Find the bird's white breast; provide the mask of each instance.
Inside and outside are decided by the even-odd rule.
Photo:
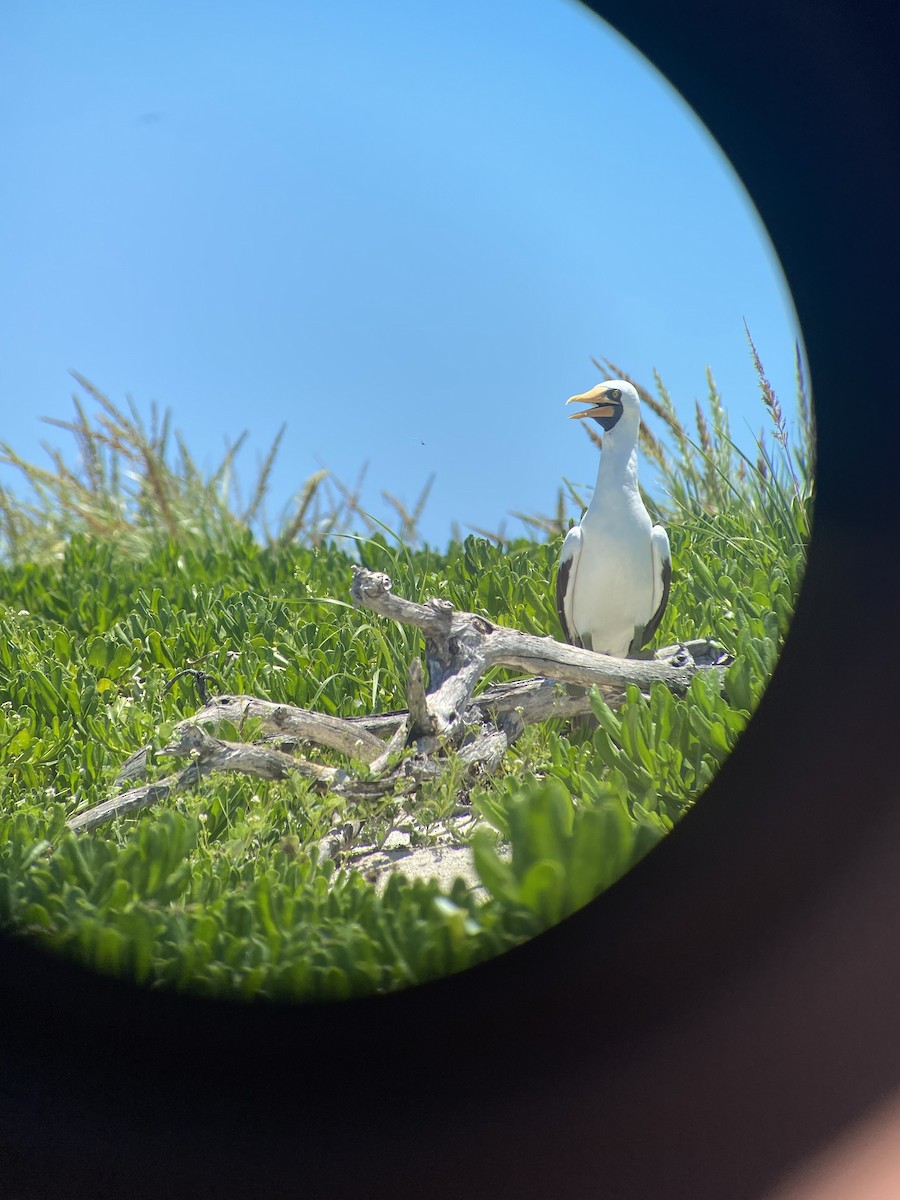
[[[582,550],[574,585],[572,613],[574,628],[583,637],[589,634],[593,651],[624,656],[628,652],[637,626],[642,628],[652,617],[653,577],[650,518],[639,497],[605,497],[602,505],[592,504],[582,519]]]

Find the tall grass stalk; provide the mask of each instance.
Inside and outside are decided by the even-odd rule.
[[[81,395],[73,394],[73,420],[44,419],[74,437],[78,465],[70,466],[59,449],[44,445],[51,465],[42,467],[23,458],[9,445],[0,441],[0,464],[14,468],[27,485],[28,499],[0,485],[0,558],[12,562],[42,562],[59,556],[75,533],[114,538],[133,553],[143,554],[162,537],[178,543],[190,537],[218,538],[254,532],[271,546],[296,543],[315,546],[339,536],[389,534],[402,547],[421,545],[420,524],[435,478],[431,475],[411,507],[385,488],[381,497],[398,518],[396,531],[367,511],[361,499],[367,465],[349,485],[324,467],[302,481],[291,503],[271,523],[266,510],[273,469],[285,433],[282,426],[266,453],[243,503],[234,463],[248,436],[246,432],[231,444],[213,471],[203,472],[181,437],[172,431],[171,414],[152,406],[146,422],[130,398],[124,411],[84,377],[73,372],[76,383],[97,408],[89,415]],[[693,432],[678,417],[673,398],[656,372],[653,392],[609,359],[593,359],[601,375],[626,379],[636,387],[644,406],[640,448],[655,467],[663,498],[646,497],[652,512],[671,524],[702,525],[714,516],[720,525],[739,510],[761,534],[776,532],[791,543],[805,544],[810,535],[814,425],[799,346],[796,350],[797,427],[792,436],[782,405],[765,373],[757,348],[746,331],[769,429],[755,436],[752,454],[739,447],[733,439],[724,403],[709,369],[705,405],[696,401]],[[588,502],[584,490],[563,479],[550,512],[511,512],[530,538],[549,539],[562,535]],[[516,541],[503,521],[494,529],[452,526],[455,542],[471,531],[502,547]],[[586,433],[599,448],[603,440],[590,428]]]

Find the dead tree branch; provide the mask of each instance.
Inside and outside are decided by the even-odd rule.
[[[646,691],[657,681],[682,697],[699,670],[720,672],[728,660],[714,643],[695,641],[657,651],[656,660],[617,659],[494,624],[478,614],[456,611],[448,601],[435,598],[422,605],[394,595],[389,576],[354,566],[350,592],[354,603],[386,618],[417,627],[424,633],[427,687],[420,659],[410,662],[407,679],[407,711],[345,719],[243,695],[206,697],[201,708],[177,726],[172,741],[160,754],[190,760],[180,772],[134,787],[149,774],[150,750],[144,746],[125,762],[117,780],[130,789],[68,820],[71,830],[88,831],[119,815],[136,811],[190,788],[213,772],[236,772],[275,781],[297,773],[317,787],[356,801],[413,791],[425,781],[438,778],[448,766],[448,752],[455,749],[466,780],[496,771],[509,748],[527,726],[552,718],[569,718],[590,713],[589,689],[597,685],[609,703],[620,703],[629,684]],[[326,748],[349,760],[348,769],[326,766],[286,752],[304,744]],[[478,680],[494,666],[529,673],[533,678],[495,685],[475,696]],[[229,725],[241,731],[250,723],[263,739],[253,742],[226,741],[208,732]],[[361,774],[352,762],[366,764]]]

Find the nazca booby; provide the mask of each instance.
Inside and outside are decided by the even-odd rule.
[[[557,608],[566,640],[572,644],[619,657],[634,656],[649,641],[659,624],[669,598],[671,561],[668,537],[661,525],[653,526],[640,494],[638,482],[637,446],[640,423],[640,399],[634,387],[624,380],[608,380],[566,402],[588,404],[587,408],[569,415],[574,419],[594,419],[604,431],[600,461],[593,497],[579,524],[572,527],[564,540],[557,575]]]

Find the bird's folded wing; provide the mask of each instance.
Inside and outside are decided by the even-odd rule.
[[[576,525],[570,529],[563,543],[557,574],[556,591],[557,611],[566,641],[572,644],[579,644],[574,626],[573,609],[574,586],[582,547],[582,528]]]
[[[653,609],[653,614],[644,629],[641,638],[641,646],[646,645],[655,633],[660,623],[668,602],[671,579],[671,558],[669,540],[665,529],[658,525],[653,527],[651,537],[651,550],[653,569],[653,593],[651,605]]]

